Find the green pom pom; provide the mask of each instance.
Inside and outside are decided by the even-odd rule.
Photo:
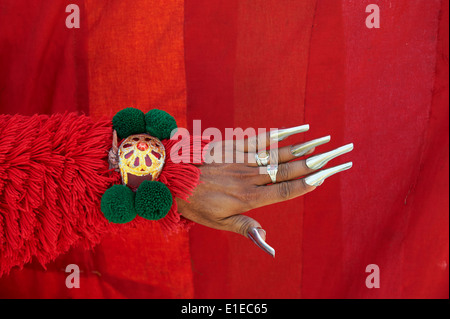
[[[121,224],[129,222],[135,218],[137,214],[135,208],[134,201],[135,203],[135,193],[131,189],[124,185],[115,185],[106,190],[106,191],[102,197],[101,202],[101,209],[106,219],[113,223]]]
[[[143,181],[137,190],[135,201],[135,205],[138,215],[146,219],[153,220],[158,220],[166,216],[170,209],[172,205],[172,195],[170,191],[165,184],[157,181]]]
[[[175,120],[171,115],[164,111],[157,109],[153,109],[148,112],[145,115],[146,131],[151,135],[161,140],[164,139],[169,139],[171,136],[171,132],[175,129],[177,129],[177,124]]]
[[[113,127],[117,132],[118,138],[122,139],[134,134],[138,134],[145,133],[146,128],[145,127],[145,117],[144,113],[140,110],[135,108],[130,107],[124,109],[120,111],[114,116],[112,121],[113,123]]]

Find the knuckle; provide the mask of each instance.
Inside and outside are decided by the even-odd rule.
[[[247,217],[247,216],[239,214],[230,217],[226,219],[226,229],[237,233],[246,236],[248,230],[252,225],[252,219]]]
[[[252,223],[252,220],[248,218],[244,215],[237,214],[223,219],[218,222],[218,228],[221,229],[235,232],[245,236]]]
[[[238,181],[241,182],[246,180],[247,176],[245,172],[241,170],[237,170],[235,173],[235,175]]]
[[[238,180],[240,180],[242,182],[246,181],[247,179],[248,181],[249,176],[248,172],[244,171],[239,171],[238,173],[237,171],[237,176]]]
[[[257,200],[257,194],[255,191],[247,189],[243,189],[240,193],[240,201],[245,204],[246,208],[254,207],[253,206],[254,204]]]
[[[246,236],[249,229],[251,227],[252,221],[248,219],[244,219],[241,223],[240,227],[239,225],[238,233],[244,236]]]
[[[240,166],[236,173],[238,179],[246,185],[250,182],[250,179],[255,177],[256,176],[257,176],[258,171],[251,167],[244,166]]]
[[[262,133],[257,135],[257,145],[255,145],[259,148],[265,148],[268,144],[269,140],[270,140],[268,132],[264,132]]]
[[[291,169],[291,165],[290,163],[286,163],[284,164],[279,166],[278,176],[280,180],[289,180],[290,173]]]
[[[276,185],[278,185],[278,194],[281,199],[290,199],[291,195],[291,187],[289,183],[285,182],[282,182]]]
[[[271,149],[270,152],[270,163],[273,164],[278,164],[280,161],[279,149]]]
[[[253,137],[254,138],[249,138],[247,141],[247,149],[252,151],[255,152],[256,152],[256,151],[258,147],[258,139]]]

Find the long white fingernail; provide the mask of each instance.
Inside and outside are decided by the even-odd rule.
[[[306,177],[305,179],[305,183],[311,186],[315,186],[316,187],[322,185],[325,179],[337,173],[350,169],[353,165],[352,161],[344,164],[327,169],[320,171]]]
[[[307,124],[290,128],[274,130],[270,132],[270,137],[271,141],[279,142],[287,138],[292,135],[308,131],[311,127]]]
[[[321,168],[326,165],[329,161],[339,156],[349,152],[353,150],[354,146],[353,143],[351,143],[344,146],[338,148],[329,152],[310,157],[306,161],[306,165],[311,169],[316,170]]]
[[[331,136],[328,136],[320,138],[311,141],[305,142],[305,143],[294,146],[292,146],[291,151],[292,154],[297,157],[301,157],[307,153],[312,149],[316,147],[324,144],[329,142],[331,140]]]
[[[273,257],[275,257],[275,251],[272,247],[268,245],[262,237],[259,231],[263,231],[266,232],[262,229],[257,227],[251,227],[248,231],[247,235],[250,240],[261,249]]]

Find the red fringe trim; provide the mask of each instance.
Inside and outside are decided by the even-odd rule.
[[[171,232],[190,228],[192,222],[182,217],[177,210],[177,203],[175,199],[177,197],[186,201],[200,181],[200,168],[191,164],[194,158],[197,154],[201,153],[208,142],[197,138],[190,137],[188,141],[184,140],[180,141],[168,140],[162,140],[166,153],[166,161],[163,169],[158,179],[168,187],[172,194],[173,198],[173,204],[167,215],[162,219],[158,221],[165,232]],[[185,152],[186,148],[190,149],[188,153],[184,152],[177,159],[182,163],[174,163],[171,153],[180,150]],[[176,149],[172,148],[176,145]],[[201,156],[196,156],[201,159]]]
[[[18,115],[0,115],[0,276],[9,273],[11,268],[17,266],[21,268],[35,257],[44,266],[74,245],[80,245],[88,249],[98,244],[105,234],[112,233],[131,228],[144,221],[141,217],[127,224],[119,225],[108,223],[100,209],[101,198],[105,191],[114,184],[120,184],[120,174],[108,169],[107,157],[112,141],[112,132],[111,121],[105,120],[94,122],[87,116],[71,114],[39,115],[29,117]],[[199,181],[200,171],[196,166],[188,164],[174,164],[169,157],[159,179],[168,186],[173,196],[187,199]],[[159,222],[164,229],[171,231],[189,227],[189,222],[178,215],[176,201],[166,217]],[[168,140],[163,142],[168,152],[176,142]]]

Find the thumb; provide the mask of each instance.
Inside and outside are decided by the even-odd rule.
[[[113,131],[112,148],[115,153],[117,153],[118,149],[118,137],[117,132],[118,131],[114,130]]]
[[[227,218],[228,221],[227,230],[240,234],[248,238],[256,245],[264,251],[269,254],[273,257],[275,257],[275,250],[265,242],[266,238],[266,232],[257,221],[250,217],[242,214],[237,214],[239,215],[234,215]]]

